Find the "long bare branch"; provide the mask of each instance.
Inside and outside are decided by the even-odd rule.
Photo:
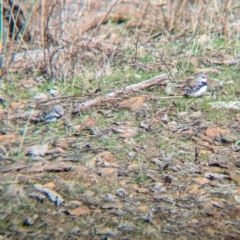
[[[87,109],[91,107],[99,104],[102,102],[107,100],[107,99],[115,97],[120,94],[125,94],[134,91],[138,91],[141,89],[147,88],[152,86],[154,85],[158,85],[168,79],[168,78],[167,74],[160,74],[162,75],[158,75],[150,79],[143,81],[139,83],[130,85],[123,88],[114,92],[109,93],[105,95],[88,101],[81,103],[74,108],[72,112],[75,113],[77,113],[83,110]]]

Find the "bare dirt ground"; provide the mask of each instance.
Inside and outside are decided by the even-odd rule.
[[[139,1],[14,1],[23,10],[26,25],[14,40],[9,37],[7,18],[5,19],[4,78],[0,92],[0,239],[175,239],[240,239],[240,154],[240,116],[239,53],[240,5],[238,1]],[[180,87],[197,73],[205,73],[209,78],[209,91],[200,98],[184,98]],[[45,111],[56,105],[60,105],[65,113],[54,122],[41,121]]]

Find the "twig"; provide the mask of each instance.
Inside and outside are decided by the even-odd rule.
[[[108,99],[116,96],[120,94],[125,94],[134,91],[138,91],[141,89],[147,88],[153,86],[153,85],[157,85],[166,80],[169,77],[165,74],[161,74],[150,79],[143,81],[139,83],[130,85],[123,88],[114,92],[109,93],[101,97],[96,98],[88,101],[86,102],[81,103],[73,109],[72,113],[77,113],[83,110],[87,109],[91,107],[99,104],[104,101],[108,100]]]

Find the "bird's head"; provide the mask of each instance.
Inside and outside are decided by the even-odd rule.
[[[208,79],[206,75],[204,74],[199,74],[198,76],[197,74],[196,80],[200,82],[204,82],[207,83]]]

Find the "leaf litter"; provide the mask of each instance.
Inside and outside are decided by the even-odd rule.
[[[41,85],[33,79],[16,83],[22,93],[33,90],[33,98],[26,102],[12,102],[6,97],[1,97],[0,119],[2,124],[0,139],[0,161],[1,167],[0,184],[2,211],[1,237],[20,239],[26,236],[39,239],[51,236],[60,239],[137,239],[175,239],[180,238],[191,239],[197,236],[207,239],[239,239],[240,200],[239,175],[239,117],[237,113],[239,103],[235,101],[214,101],[215,98],[225,98],[226,79],[214,79],[210,82],[211,92],[200,99],[166,98],[157,97],[160,92],[175,95],[174,88],[179,82],[169,82],[170,75],[181,68],[177,59],[161,60],[161,65],[157,69],[167,71],[170,65],[172,70],[166,79],[156,87],[152,82],[161,76],[156,73],[156,78],[136,85],[120,86],[116,92],[92,96],[98,92],[97,88],[85,98],[86,102],[72,102],[72,97],[59,97],[59,92],[52,90],[46,94],[34,90]],[[218,74],[220,70],[216,65],[229,65],[239,63],[239,58],[218,55],[199,60],[191,57],[191,62],[196,67],[195,72]],[[38,122],[38,105],[55,102],[63,107],[66,115],[53,123]],[[129,21],[129,28],[138,26],[141,11],[135,11],[135,5],[130,4],[130,16],[136,12],[135,18],[129,18],[129,14],[123,16],[121,9],[109,17],[115,22]],[[153,71],[153,65],[134,61],[130,67]],[[216,109],[221,109],[226,118],[221,118],[216,111],[216,116],[210,115]],[[143,39],[158,46],[153,36]],[[145,84],[153,88],[151,93],[144,88]],[[204,105],[210,98],[212,109]],[[205,36],[201,36],[200,42],[210,41]],[[172,28],[177,28],[177,20],[172,22]],[[111,37],[111,41],[116,41],[118,33]],[[141,28],[147,27],[147,22],[143,21]],[[223,95],[210,95],[214,93],[221,93],[223,88]],[[201,68],[204,60],[207,68]],[[154,56],[150,50],[147,56]],[[96,21],[92,21],[89,30]]]

